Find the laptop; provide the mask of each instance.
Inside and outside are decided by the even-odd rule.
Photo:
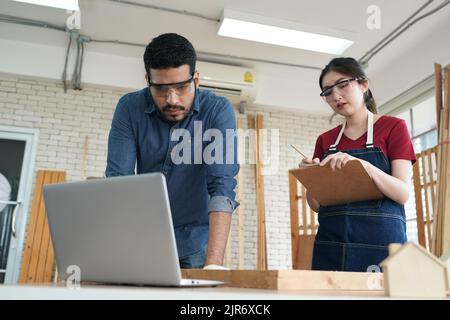
[[[79,281],[121,284],[164,286],[217,286],[224,282],[210,280],[182,279],[177,250],[165,177],[160,173],[147,174],[47,185],[43,187],[45,205],[60,279],[67,280],[76,269],[79,274]]]

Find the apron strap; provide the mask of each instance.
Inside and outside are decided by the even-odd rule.
[[[373,140],[373,120],[374,116],[372,112],[368,111],[368,122],[367,133],[366,148],[372,148],[374,147]]]
[[[339,143],[344,132],[346,124],[346,122],[345,121],[342,125],[342,127],[336,140],[334,144],[333,144],[329,147],[329,151],[335,151],[337,150],[337,146]]]
[[[366,148],[370,148],[374,147],[373,140],[373,113],[369,111],[368,112],[367,129],[367,133]],[[339,143],[345,130],[346,122],[344,122],[337,138],[334,144],[333,144],[329,147],[329,151],[336,151]]]

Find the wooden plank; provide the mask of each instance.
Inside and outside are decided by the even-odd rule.
[[[428,232],[428,239],[429,245],[431,244],[430,221],[430,207],[432,208],[429,203],[428,187],[424,187],[425,207],[425,220],[426,218],[425,226]],[[422,175],[424,183],[423,185],[429,185],[428,181],[428,177],[426,164],[425,159],[425,153],[421,153],[420,157],[420,161],[422,166]]]
[[[441,67],[439,64],[435,64],[435,74],[436,104],[436,108],[437,120],[439,120],[437,123],[438,138],[437,157],[437,182],[436,195],[437,199],[434,210],[433,223],[432,243],[431,252],[437,256],[438,256],[439,246],[440,239],[439,238],[440,230],[439,232],[441,206],[442,202],[442,190],[443,186],[442,175],[442,162],[443,164],[442,155],[442,146],[441,142],[443,138],[444,128],[443,124],[444,122],[443,116],[444,114],[444,109],[442,103],[442,90],[440,89],[442,85],[442,76]],[[441,98],[437,97],[441,96]]]
[[[182,275],[186,278],[192,278],[224,281],[226,287],[252,288],[257,289],[282,290],[317,290],[319,291],[324,290],[339,291],[343,290],[369,292],[383,292],[381,273],[351,272],[318,271],[300,270],[270,270],[266,271],[252,270],[213,270],[191,269],[182,269]]]
[[[51,254],[49,253],[50,237],[51,239],[49,228],[48,221],[45,208],[45,204],[43,198],[41,200],[43,213],[42,214],[43,224],[41,240],[41,245],[38,252],[37,257],[37,267],[35,279],[35,282],[38,283],[50,282],[51,278],[51,274],[46,280],[45,278],[46,270],[48,274],[47,266],[47,259]],[[50,181],[54,182],[59,181],[61,172],[52,172],[48,175],[50,175]],[[53,268],[53,258],[50,264],[52,264],[51,268]]]
[[[306,190],[304,186],[302,184],[301,186],[301,195],[302,213],[302,234],[308,234],[308,230],[307,213],[308,215],[307,209],[308,207],[306,197]]]
[[[443,252],[442,248],[443,242],[443,219],[444,219],[447,183],[448,179],[447,177],[448,171],[447,167],[448,149],[448,117],[449,113],[447,104],[444,103],[443,107],[441,110],[440,123],[438,139],[438,149],[439,153],[438,170],[438,181],[437,196],[438,200],[437,202],[434,223],[433,246],[433,252],[436,256],[440,256]]]
[[[317,233],[318,225],[315,220],[315,213],[308,205],[308,209],[310,214],[310,222],[311,228],[310,232],[311,235],[315,235]],[[305,198],[306,196],[306,188],[305,190]]]
[[[256,158],[255,175],[256,191],[257,213],[257,266],[258,270],[267,270],[267,260],[266,241],[265,208],[264,185],[264,177],[262,173],[263,167],[263,148],[262,139],[263,119],[263,115],[256,115],[255,127],[256,135]]]
[[[298,231],[299,219],[297,193],[298,195],[297,184],[297,180],[289,171],[288,175],[289,183],[290,210],[290,216],[291,238],[291,249],[292,265],[293,269],[298,269],[297,262],[299,232]]]
[[[443,177],[445,186],[443,195],[444,199],[443,211],[442,212],[443,217],[442,226],[442,242],[441,255],[449,250],[450,250],[450,182],[450,161],[447,160],[450,155],[450,150],[449,146],[450,140],[450,132],[449,128],[450,122],[450,67],[447,66],[445,69],[444,92],[444,109],[446,113],[446,127],[447,133],[444,137],[443,145],[445,152],[445,171]]]
[[[35,189],[32,207],[31,211],[30,220],[28,227],[27,234],[27,239],[23,255],[21,266],[21,270],[19,278],[19,283],[26,283],[31,258],[36,226],[36,223],[38,215],[42,189],[37,187]],[[41,186],[43,183],[44,175],[42,171],[38,171],[36,179],[36,186]]]
[[[245,255],[245,219],[244,211],[240,206],[237,213],[238,215],[238,268],[243,270],[245,261],[244,259]],[[238,201],[242,204],[243,199],[244,201],[243,194],[243,183],[242,170],[240,170],[237,177],[238,185]],[[237,120],[237,128],[242,130],[243,126],[243,119],[239,117]],[[238,143],[245,143],[245,141],[241,141],[243,142]]]
[[[54,251],[48,223],[47,214],[46,216],[46,221],[47,229],[46,227],[47,232],[48,242],[47,255],[45,263],[45,267],[43,273],[43,282],[51,282],[53,270],[55,266],[54,259]],[[56,182],[60,183],[65,181],[66,179],[66,173],[64,172],[57,172]]]
[[[36,282],[36,272],[39,252],[42,238],[41,236],[43,225],[43,210],[44,206],[42,193],[42,186],[35,186],[41,189],[38,193],[39,197],[37,200],[37,204],[36,221],[34,226],[33,241],[31,244],[30,258],[30,262],[28,268],[26,282]],[[42,185],[48,183],[50,176],[43,172],[43,178]]]
[[[42,171],[38,171],[36,182],[35,194],[32,207],[32,215],[30,219],[30,223],[22,265],[21,273],[19,283],[40,282],[50,282],[53,269],[54,258],[53,253],[53,248],[50,242],[51,240],[42,192],[42,187],[46,184],[56,183],[64,181],[65,177],[65,172]]]
[[[416,154],[417,160],[413,167],[413,172],[414,190],[415,196],[416,216],[418,235],[418,240],[419,244],[425,248],[427,247],[425,240],[425,230],[423,214],[423,209],[421,189],[421,177],[419,168],[420,164],[419,160],[420,154]]]
[[[441,109],[443,108],[442,99],[442,68],[440,64],[435,63],[434,65],[435,71],[435,100],[436,104],[437,130],[439,132]]]
[[[46,214],[43,214],[43,223],[41,239],[41,245],[37,254],[37,262],[35,280],[34,282],[39,283],[44,283],[44,276],[47,259],[48,252],[50,239],[48,222],[47,219]],[[50,278],[46,281],[49,282]],[[45,206],[44,209],[45,211]]]
[[[436,195],[435,186],[436,184],[433,171],[433,165],[432,156],[434,152],[434,148],[430,149],[425,150],[425,155],[428,161],[428,172],[430,180],[429,185],[428,187],[431,195],[431,210],[435,209],[436,199]],[[428,237],[428,249],[432,248],[431,247],[432,237],[432,220],[431,216],[433,215],[433,211],[431,214],[426,217],[427,218],[426,225]]]
[[[450,78],[449,73],[450,69],[446,67],[444,72],[445,76],[444,101],[443,107],[441,111],[438,141],[439,160],[438,163],[438,182],[437,195],[438,199],[436,207],[436,214],[433,227],[434,227],[433,252],[437,257],[443,254],[443,247],[445,240],[445,216],[449,209],[448,207],[447,192],[450,188],[448,185],[449,181],[448,176],[450,169],[448,168],[449,162],[448,163],[449,151],[448,145],[450,140],[449,135],[450,132],[448,126],[450,122],[448,118],[450,114],[449,109],[450,93],[449,86]]]
[[[41,247],[43,239],[45,219],[46,219],[45,208],[43,197],[41,191],[41,197],[39,200],[39,210],[37,220],[35,233],[31,259],[30,264],[30,268],[28,272],[28,282],[38,282],[38,272],[37,274],[38,269]],[[52,172],[44,172],[44,178],[43,185],[51,183],[52,179]]]
[[[428,161],[428,166],[429,182],[430,180],[429,185],[431,196],[431,208],[433,208],[435,203],[436,203],[435,191],[433,187],[435,184],[435,180],[433,170],[433,163],[432,156],[434,152],[434,148],[430,148],[432,149],[428,149],[425,151],[425,155]]]
[[[438,256],[438,231],[439,227],[438,227],[440,219],[440,208],[442,200],[441,199],[441,195],[443,182],[441,178],[442,164],[442,145],[440,145],[440,141],[442,136],[443,130],[442,123],[443,119],[442,118],[443,110],[441,110],[440,123],[438,134],[438,138],[437,155],[436,153],[437,161],[436,159],[437,167],[437,175],[436,198],[436,203],[433,212],[433,227],[431,247],[431,251],[434,255]]]
[[[298,244],[298,249],[296,265],[295,269],[302,270],[312,270],[312,265],[313,251],[315,239],[315,233],[311,234],[305,234],[299,235]]]

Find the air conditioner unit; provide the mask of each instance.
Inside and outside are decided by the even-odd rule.
[[[256,94],[255,79],[255,72],[250,68],[239,67],[227,65],[199,61],[197,61],[197,69],[200,75],[200,88],[208,89],[219,95],[225,96],[227,98],[233,103],[238,103],[242,101],[245,101],[250,104],[254,102]]]

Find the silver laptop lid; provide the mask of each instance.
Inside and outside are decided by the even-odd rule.
[[[134,176],[127,176],[50,185],[44,187],[44,196],[58,269],[61,279],[68,278],[66,272],[71,265],[79,266],[81,281],[94,281],[98,282],[176,286],[182,282],[165,178],[161,173],[153,173]]]

